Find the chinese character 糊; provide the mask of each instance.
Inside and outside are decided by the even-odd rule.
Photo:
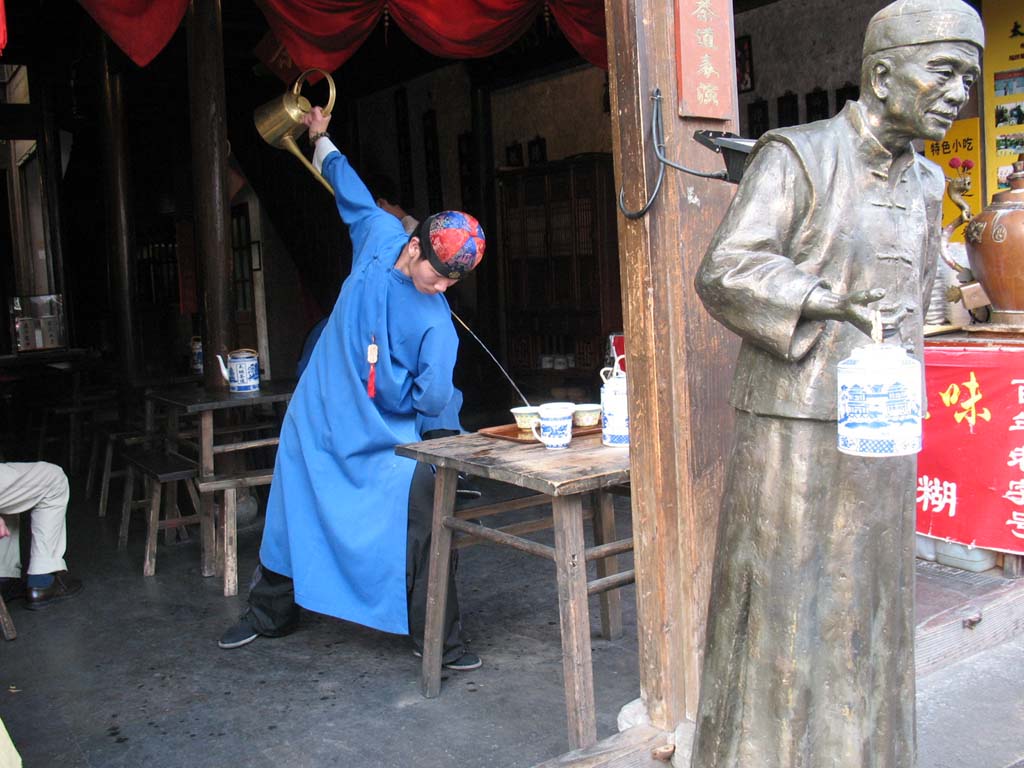
[[[922,511],[930,511],[937,514],[948,508],[948,517],[954,517],[956,513],[957,497],[957,486],[955,482],[949,482],[923,475],[918,480],[916,501],[922,505]]]
[[[699,20],[705,22],[712,22],[716,15],[712,8],[712,0],[696,0],[696,7],[692,14]]]
[[[991,421],[991,414],[988,408],[977,409],[977,405],[983,397],[975,373],[971,371],[969,380],[963,383],[967,397],[960,402],[961,388],[955,383],[950,384],[946,390],[939,393],[943,403],[947,408],[958,404],[962,409],[954,414],[954,418],[957,423],[961,423],[966,420],[970,426],[972,433],[978,417],[986,421]]]
[[[1024,539],[1024,511],[1020,510],[1014,510],[1011,515],[1011,518],[1004,522],[1005,524],[1014,526],[1016,530],[1011,530],[1012,535],[1018,538]]]
[[[710,27],[703,27],[695,30],[698,46],[713,49],[715,48],[714,30]]]

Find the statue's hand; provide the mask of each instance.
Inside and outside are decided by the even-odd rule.
[[[819,286],[808,296],[803,308],[803,315],[810,319],[822,319],[849,322],[870,337],[872,329],[871,311],[866,306],[883,298],[887,292],[880,288],[856,291],[846,294],[837,294],[826,288]]]

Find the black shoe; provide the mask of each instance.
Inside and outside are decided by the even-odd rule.
[[[477,669],[482,666],[482,660],[476,654],[467,651],[453,661],[441,663],[443,667],[454,671],[468,671]],[[418,658],[422,658],[422,651],[414,648],[412,653]]]
[[[260,633],[255,629],[251,625],[248,612],[242,615],[237,623],[231,627],[223,634],[218,642],[218,646],[222,649],[233,649],[241,647],[250,643],[260,636]]]
[[[26,589],[25,582],[19,577],[0,577],[0,595],[5,603],[26,597]]]
[[[53,573],[53,582],[47,587],[27,587],[26,606],[29,610],[38,610],[48,607],[54,603],[75,597],[82,591],[83,587],[82,581],[72,576],[66,571]]]
[[[468,671],[477,669],[482,666],[482,660],[476,654],[467,651],[456,660],[442,664],[445,668],[456,671]]]

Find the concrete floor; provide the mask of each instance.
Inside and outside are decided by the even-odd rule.
[[[199,576],[197,543],[159,544],[156,577],[142,578],[142,519],[135,521],[127,553],[116,552],[116,519],[97,519],[93,502],[76,501],[71,508],[69,560],[87,584],[82,597],[42,612],[27,612],[18,601],[11,605],[19,639],[0,645],[0,714],[27,768],[125,766],[212,768],[226,766],[268,767],[531,766],[567,751],[554,565],[510,550],[481,546],[463,552],[458,574],[465,629],[485,663],[479,671],[446,674],[440,698],[426,701],[419,694],[419,665],[405,639],[305,612],[299,632],[283,639],[262,639],[234,652],[217,649],[216,639],[240,612],[261,535],[258,526],[239,533],[243,596],[224,598],[216,581]],[[1017,637],[949,666],[919,681],[919,741],[922,767],[1005,768],[1024,758],[1024,692],[1019,683],[1024,661],[1024,641]],[[639,695],[634,590],[625,588],[625,632],[621,641],[600,640],[596,600],[591,601],[598,736],[613,735],[618,708]],[[628,506],[620,499],[620,527],[628,529]],[[932,595],[921,601],[940,611],[949,607]]]
[[[116,551],[116,520],[96,518],[94,503],[73,503],[70,513],[69,564],[85,580],[85,593],[76,599],[40,612],[25,611],[19,601],[11,605],[19,639],[0,645],[0,714],[28,768],[95,766],[253,766],[531,766],[567,750],[554,564],[509,550],[483,546],[462,551],[458,574],[465,632],[486,664],[475,672],[445,673],[441,697],[429,701],[419,695],[419,660],[413,656],[407,640],[304,611],[300,632],[281,639],[260,639],[240,650],[220,651],[215,640],[240,614],[261,537],[258,527],[239,533],[241,596],[224,599],[215,580],[200,577],[197,542],[158,546],[156,577],[142,577],[142,518],[135,517],[127,553]],[[633,587],[626,588],[624,639],[612,643],[598,638],[597,600],[592,601],[596,698],[599,736],[612,735],[620,706],[639,695]],[[628,506],[620,519],[628,529]]]

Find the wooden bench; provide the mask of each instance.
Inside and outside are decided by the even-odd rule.
[[[119,550],[126,550],[131,511],[133,507],[143,506],[147,508],[147,526],[145,555],[143,572],[145,576],[155,575],[156,544],[158,531],[176,529],[191,524],[212,525],[212,520],[203,519],[199,512],[186,516],[180,516],[176,509],[169,509],[163,520],[160,517],[163,484],[193,480],[197,474],[196,464],[183,457],[150,448],[144,445],[126,446],[121,455],[126,464],[124,491],[119,532],[118,545]],[[145,499],[139,502],[133,502],[134,482],[137,473],[141,473],[145,481]],[[198,498],[192,485],[187,483],[196,510],[200,509]]]
[[[245,471],[231,474],[213,475],[199,479],[196,484],[200,494],[219,492],[223,492],[219,525],[219,537],[220,545],[217,550],[216,563],[216,570],[223,575],[223,595],[232,596],[237,594],[238,569],[237,564],[237,489],[271,484],[273,476],[273,469]]]
[[[100,479],[100,487],[98,509],[98,516],[102,517],[106,515],[109,497],[109,486],[112,479],[125,476],[126,470],[113,467],[119,446],[136,446],[147,442],[154,443],[164,437],[163,433],[147,434],[139,429],[122,429],[112,428],[107,430],[99,429],[94,433],[93,443],[87,480],[86,493],[87,498],[92,498],[92,487],[93,467],[98,463],[99,445],[105,439],[106,443]],[[267,430],[275,426],[274,422],[261,422],[253,424],[218,428],[215,434],[219,436]],[[177,432],[178,443],[198,453],[198,446],[194,439],[199,433],[194,427]]]

